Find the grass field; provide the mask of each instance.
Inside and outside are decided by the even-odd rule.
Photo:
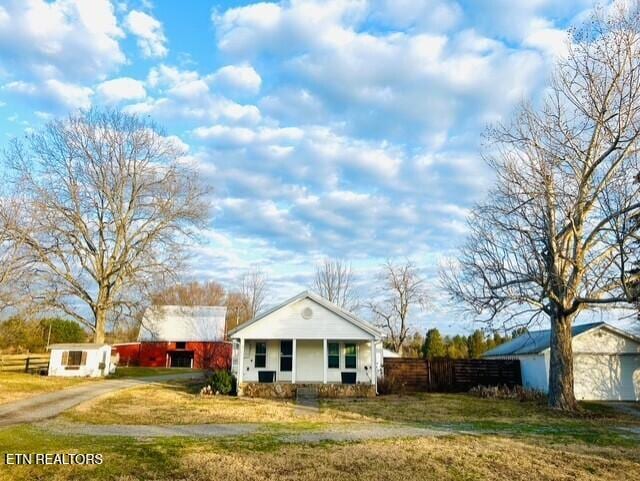
[[[114,393],[81,405],[63,414],[67,420],[96,424],[184,424],[207,423],[317,423],[350,422],[369,419],[364,415],[335,410],[313,414],[296,415],[294,403],[282,400],[252,399],[229,396],[218,396],[202,397],[197,394],[202,383],[180,383],[176,382],[131,389]]]
[[[299,414],[290,402],[223,397],[199,397],[196,384],[170,383],[135,388],[108,395],[81,405],[63,415],[65,422],[145,424],[214,423],[252,422],[265,424],[265,428],[254,434],[224,438],[161,438],[95,437],[54,434],[34,426],[0,427],[0,443],[4,452],[101,453],[105,462],[99,466],[1,466],[0,480],[107,480],[134,481],[147,479],[162,480],[296,480],[317,481],[334,478],[344,480],[458,480],[640,480],[640,436],[617,429],[622,426],[639,429],[639,419],[598,404],[584,404],[582,414],[569,416],[552,411],[537,403],[481,399],[466,395],[420,394],[357,400],[328,400],[323,402],[319,413]],[[286,440],[286,433],[339,425],[349,430],[351,423],[389,423],[445,429],[452,434],[438,437],[341,442],[300,443]]]
[[[294,480],[318,481],[329,479],[354,480],[537,480],[640,480],[640,451],[636,448],[590,446],[583,443],[541,443],[534,440],[518,440],[496,436],[454,435],[442,438],[402,439],[378,441],[307,444],[287,444],[270,435],[220,440],[194,440],[179,438],[140,440],[129,438],[103,438],[52,436],[30,427],[16,427],[0,431],[0,444],[12,452],[63,452],[102,453],[105,462],[99,466],[4,466],[0,471],[0,480],[99,480],[116,479],[121,481],[156,480]]]
[[[569,416],[549,409],[545,406],[534,402],[483,399],[463,394],[414,394],[402,396],[383,396],[373,399],[323,400],[319,413],[297,413],[293,403],[281,400],[253,399],[224,396],[204,397],[197,395],[199,384],[174,383],[142,387],[114,393],[84,404],[63,414],[67,420],[93,424],[182,424],[205,423],[262,423],[294,425],[349,423],[382,423],[389,422],[452,430],[508,434],[514,436],[538,436],[572,440],[585,440],[591,443],[623,445],[632,442],[622,433],[608,429],[612,425],[622,425],[640,428],[640,418],[622,413],[602,404],[582,403],[583,412],[577,415]]]
[[[66,378],[41,376],[33,374],[6,372],[0,372],[0,404],[6,403],[42,393],[53,391],[76,385],[82,382],[94,382],[96,381],[83,378]]]

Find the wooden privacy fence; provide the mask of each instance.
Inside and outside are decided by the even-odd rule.
[[[520,360],[473,359],[467,360],[437,359],[429,360],[406,358],[384,358],[384,365],[385,377],[393,378],[403,384],[408,390],[439,392],[464,392],[475,386],[481,385],[486,386],[506,385],[512,387],[521,384]]]
[[[44,353],[42,354],[0,355],[0,371],[23,372],[39,372],[44,370],[48,370],[49,358],[49,354]]]

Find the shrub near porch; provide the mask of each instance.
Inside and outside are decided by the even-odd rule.
[[[280,383],[243,383],[241,386],[243,396],[255,398],[274,398],[291,399],[296,397],[297,389],[302,388],[311,388],[316,390],[319,398],[353,398],[357,397],[368,398],[376,397],[375,386],[368,384],[302,384]]]

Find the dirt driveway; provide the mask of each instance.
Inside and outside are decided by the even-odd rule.
[[[35,396],[6,404],[0,405],[0,426],[6,426],[34,422],[54,417],[62,412],[90,399],[119,390],[151,383],[179,380],[193,379],[203,377],[201,372],[195,373],[186,373],[126,379],[108,379],[102,382],[85,384]]]

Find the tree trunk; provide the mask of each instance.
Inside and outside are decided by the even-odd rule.
[[[550,355],[548,401],[550,407],[562,410],[577,410],[577,405],[574,393],[573,358],[571,329],[574,315],[567,315],[563,313],[559,307],[556,307],[551,317]]]
[[[105,339],[107,312],[105,308],[98,307],[96,311],[96,321],[94,337],[94,342],[100,344],[104,343]]]

